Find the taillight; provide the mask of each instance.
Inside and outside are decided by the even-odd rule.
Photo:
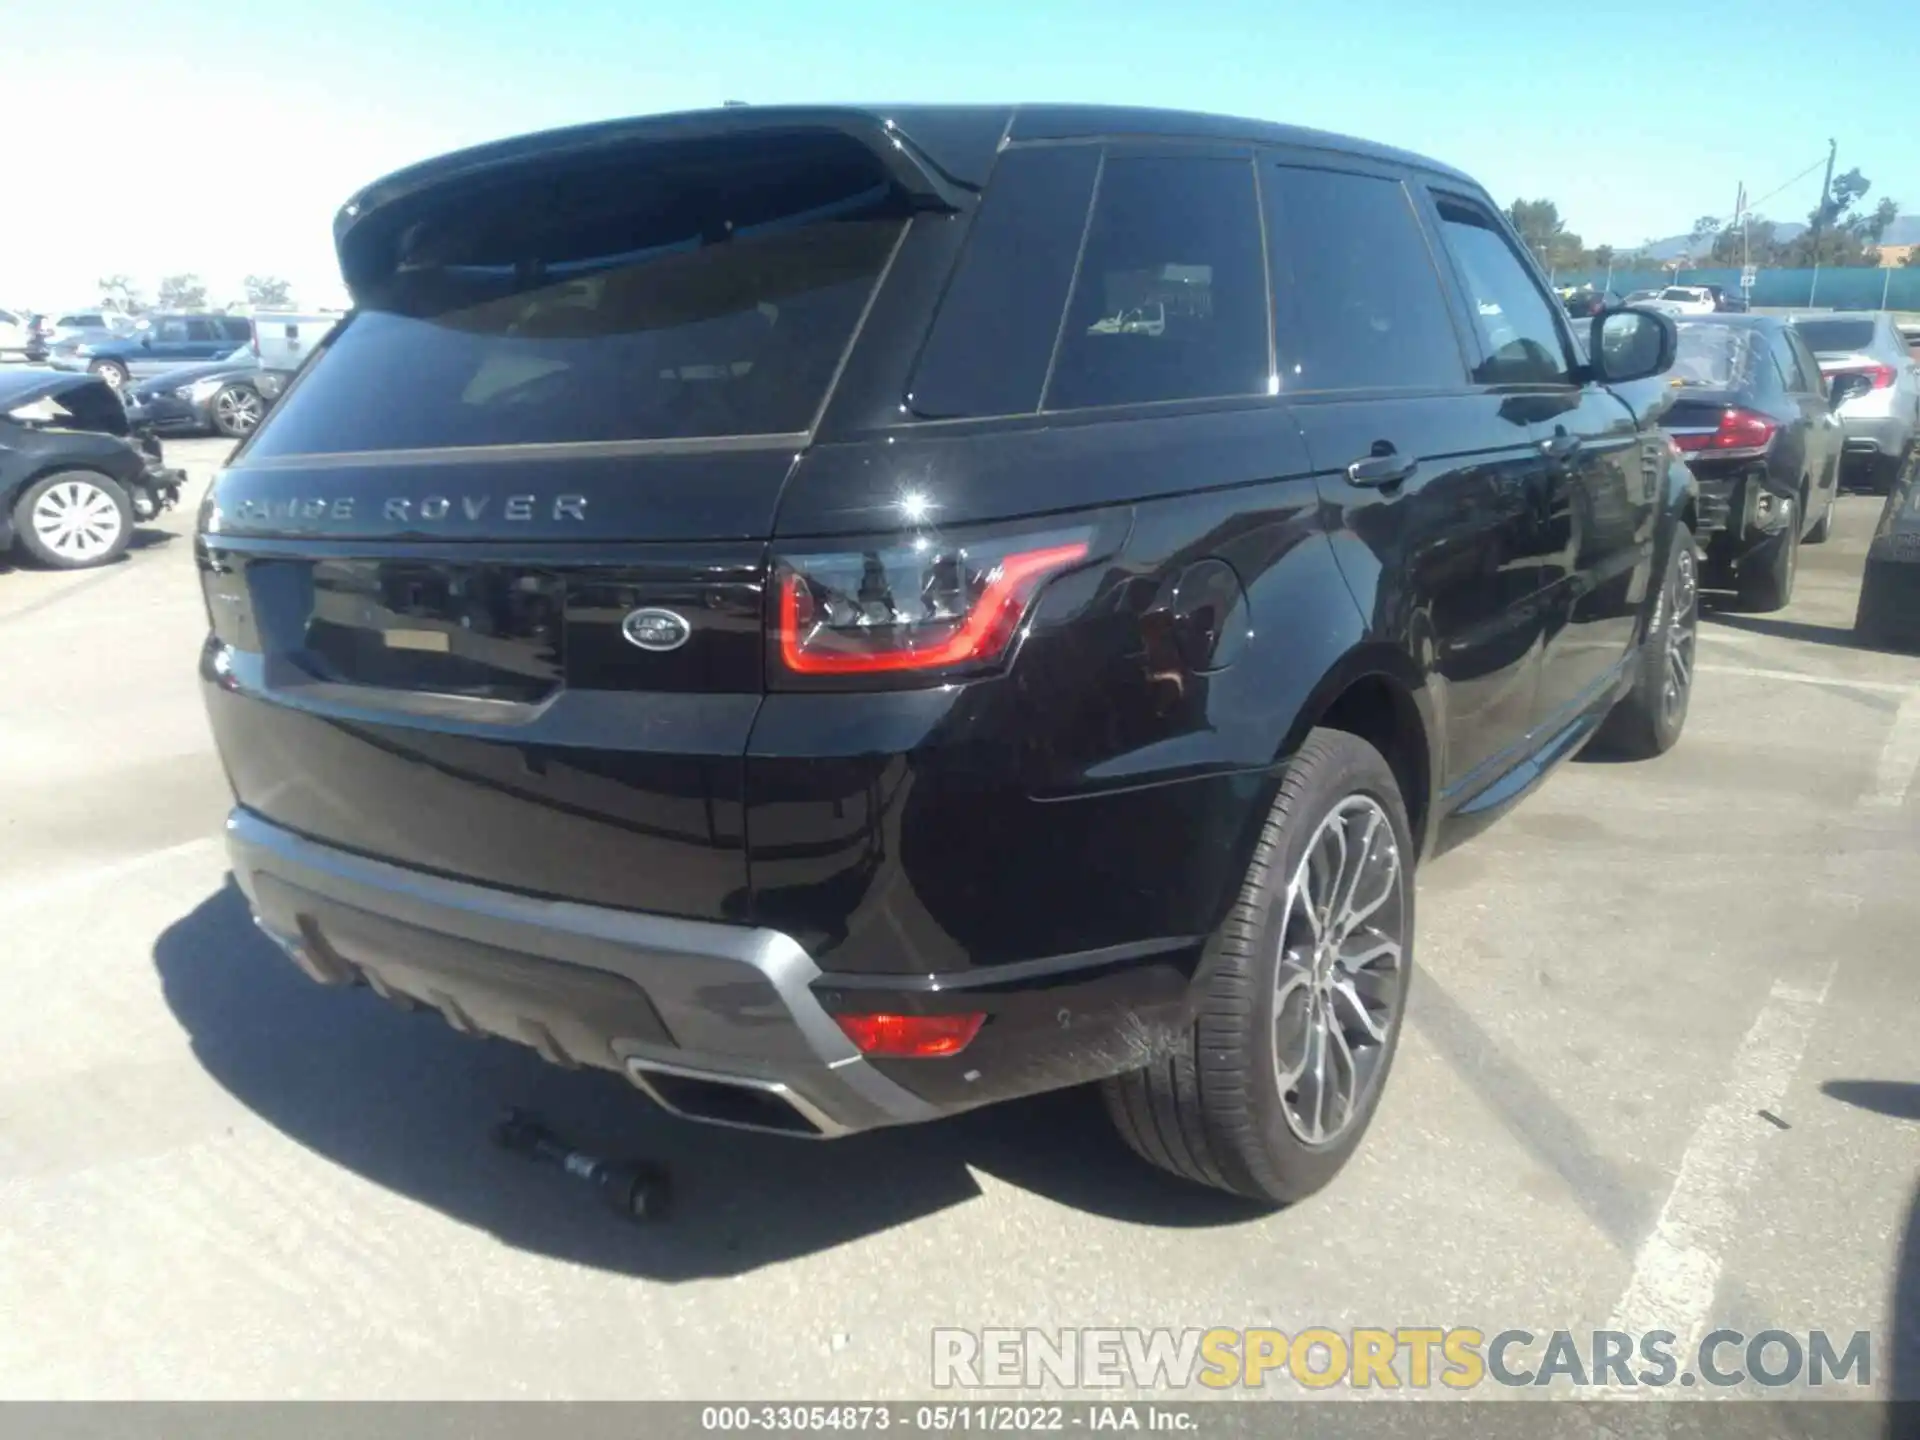
[[[955,1014],[925,1015],[870,1014],[834,1016],[837,1023],[864,1055],[883,1058],[936,1058],[957,1054],[974,1039],[986,1018],[981,1012]]]
[[[1756,453],[1764,451],[1771,443],[1778,428],[1777,422],[1763,415],[1737,407],[1729,407],[1722,411],[1716,428],[1712,431],[1681,432],[1671,436],[1675,444],[1683,453]]]
[[[907,537],[867,548],[782,556],[774,566],[774,625],[779,665],[798,678],[964,675],[991,669],[1003,661],[1021,629],[1035,595],[1046,582],[1094,556],[1094,527],[1086,526],[961,541],[930,534]]]
[[[1826,372],[1829,382],[1842,376],[1857,375],[1867,377],[1873,390],[1890,389],[1895,383],[1896,371],[1894,367],[1885,365],[1877,365],[1868,367],[1854,367]]]

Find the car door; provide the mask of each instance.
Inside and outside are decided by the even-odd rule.
[[[1825,513],[1825,506],[1836,490],[1844,439],[1843,425],[1831,406],[1827,382],[1811,349],[1789,325],[1769,330],[1769,344],[1786,385],[1788,406],[1804,421],[1798,428],[1804,448],[1803,470],[1810,483],[1807,504],[1801,519],[1802,529]]]
[[[1549,736],[1576,720],[1616,682],[1630,653],[1651,581],[1659,436],[1642,432],[1630,407],[1604,387],[1587,382],[1584,358],[1541,276],[1497,210],[1484,197],[1462,189],[1435,186],[1428,195],[1440,240],[1466,297],[1479,352],[1474,379],[1526,419],[1541,463],[1528,496],[1537,579],[1531,582],[1542,609],[1542,658],[1533,711],[1533,729]]]
[[[189,323],[186,317],[159,317],[153,321],[137,348],[128,355],[128,368],[134,376],[149,376],[191,361],[197,356],[189,337]]]
[[[1497,392],[1469,378],[1463,317],[1437,263],[1404,170],[1361,160],[1275,152],[1263,158],[1261,174],[1274,280],[1277,389],[1292,404],[1329,510],[1339,518],[1329,529],[1351,587],[1371,609],[1372,630],[1405,646],[1436,692],[1443,791],[1456,806],[1502,773],[1525,739],[1533,710],[1542,635],[1541,596],[1544,534],[1527,506],[1528,486],[1542,464],[1528,420]]]

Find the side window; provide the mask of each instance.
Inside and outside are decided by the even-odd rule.
[[[220,336],[213,321],[205,319],[192,319],[187,322],[187,338],[195,343],[216,341]]]
[[[1806,391],[1824,399],[1828,394],[1828,385],[1816,358],[1802,336],[1789,328],[1788,338],[1798,359],[1801,372],[1806,378]]]
[[[1436,195],[1443,239],[1458,268],[1486,357],[1473,372],[1475,381],[1490,385],[1571,383],[1566,354],[1547,299],[1495,220],[1477,205],[1448,196]]]
[[[1276,301],[1276,345],[1281,392],[1377,387],[1459,387],[1466,378],[1459,344],[1428,246],[1405,188],[1399,181],[1371,176],[1282,165],[1265,172]]]
[[[160,322],[154,328],[155,340],[166,343],[178,343],[189,339],[187,321],[180,319],[168,319]]]
[[[1252,161],[1167,155],[1109,158],[1103,167],[1045,404],[1050,409],[1261,394],[1269,390],[1268,301]]]
[[[997,163],[953,278],[942,301],[909,386],[909,408],[924,418],[1028,414],[1037,409],[1081,242],[1100,156],[1095,146],[1062,146],[1004,152]]]
[[[224,317],[218,322],[224,333],[224,338],[236,345],[248,343],[252,337],[251,323],[243,317]]]
[[[1812,388],[1791,336],[1782,330],[1770,334],[1769,343],[1784,375],[1788,391],[1795,394],[1808,393]]]

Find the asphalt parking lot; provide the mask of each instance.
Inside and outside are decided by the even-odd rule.
[[[1421,873],[1420,974],[1393,1083],[1362,1154],[1329,1191],[1290,1212],[1258,1214],[1135,1163],[1083,1093],[825,1146],[688,1126],[655,1114],[615,1077],[556,1071],[526,1052],[307,982],[251,928],[217,844],[227,794],[192,679],[203,619],[186,539],[200,487],[227,447],[200,440],[166,447],[195,477],[186,499],[117,567],[72,575],[0,570],[0,951],[6,966],[0,1049],[0,1397],[875,1397],[928,1395],[934,1327],[1445,1325],[1579,1330],[1671,1316],[1742,1330],[1874,1331],[1873,1390],[1920,1390],[1920,657],[1860,652],[1850,641],[1854,598],[1878,499],[1844,497],[1832,542],[1804,552],[1797,599],[1781,616],[1708,615],[1690,727],[1675,753],[1647,765],[1576,762],[1483,840]],[[666,1159],[679,1181],[679,1214],[658,1228],[622,1227],[553,1176],[492,1152],[484,1131],[503,1103],[530,1104],[583,1142]]]

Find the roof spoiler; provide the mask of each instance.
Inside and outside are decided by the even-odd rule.
[[[480,183],[509,179],[557,163],[588,161],[625,150],[678,141],[809,130],[836,133],[859,143],[875,157],[900,191],[918,208],[953,211],[970,206],[980,187],[946,170],[887,116],[872,111],[835,107],[771,107],[729,106],[724,109],[611,121],[520,136],[446,154],[393,173],[367,186],[339,209],[333,222],[335,248],[348,291],[358,299],[360,288],[379,268],[376,258],[390,240],[444,197]]]

